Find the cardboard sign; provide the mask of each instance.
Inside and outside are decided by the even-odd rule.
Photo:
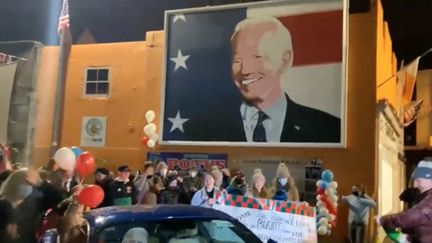
[[[266,242],[271,239],[277,242],[304,243],[317,243],[317,238],[315,212],[315,208],[301,202],[300,203],[265,199],[259,199],[221,193],[216,196],[216,202],[213,206],[214,209],[219,210],[235,218],[249,229],[255,234],[264,242]]]

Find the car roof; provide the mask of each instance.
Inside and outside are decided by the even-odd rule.
[[[102,208],[93,210],[86,214],[85,217],[88,221],[91,227],[101,228],[113,224],[119,224],[127,222],[164,220],[167,219],[218,219],[222,220],[235,221],[235,219],[223,212],[212,209],[187,205],[175,204],[177,205],[161,205],[149,206],[145,205],[123,206],[115,206]]]

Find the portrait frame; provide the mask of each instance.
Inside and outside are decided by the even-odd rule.
[[[271,1],[226,5],[165,11],[165,43],[163,65],[162,89],[161,96],[160,139],[159,144],[164,145],[218,146],[255,147],[305,147],[328,148],[345,148],[347,135],[346,128],[346,120],[348,69],[348,4],[346,0],[331,0],[321,1],[311,0],[307,1],[290,0],[286,1]],[[340,119],[339,141],[333,142],[308,141],[266,142],[257,142],[205,139],[191,139],[183,137],[170,137],[170,132],[187,133],[187,129],[182,126],[188,123],[191,116],[186,115],[179,110],[167,112],[173,105],[185,105],[191,106],[191,101],[185,100],[196,96],[205,97],[206,92],[194,92],[201,89],[196,89],[189,94],[177,92],[179,88],[173,88],[169,86],[180,79],[178,74],[187,70],[190,55],[187,54],[196,50],[188,46],[182,54],[180,49],[173,46],[184,43],[180,38],[174,42],[173,37],[176,30],[173,26],[176,21],[185,24],[190,17],[198,16],[202,18],[207,14],[222,13],[227,14],[227,19],[231,17],[228,12],[239,12],[245,9],[252,9],[258,12],[262,9],[267,9],[272,17],[276,16],[291,17],[319,13],[336,11],[340,20],[341,31],[340,50],[340,59],[336,64],[339,71],[328,74],[325,78],[338,77],[326,90],[333,90],[333,86],[338,85],[335,95],[322,94],[319,90],[321,97],[333,97],[331,104],[340,102],[335,106],[324,111]],[[316,87],[297,95],[297,98],[305,97],[306,92],[315,92],[320,89]],[[315,106],[308,104],[300,103],[321,111],[319,100],[315,100]],[[202,89],[207,89],[207,85],[212,88],[218,84],[202,82]],[[298,73],[306,73],[299,64]],[[206,117],[205,112],[198,113],[198,117]],[[199,102],[195,102],[196,107],[206,106]],[[184,37],[191,33],[186,31],[180,33]],[[204,71],[212,70],[210,66],[205,66]],[[188,97],[178,103],[179,97]],[[212,95],[213,91],[209,88],[208,95]],[[224,99],[224,93],[220,92],[220,97]],[[303,67],[316,66],[315,64],[307,65]],[[213,109],[208,109],[208,113],[212,113]],[[184,85],[192,89],[196,87]],[[225,23],[232,20],[224,19]],[[222,32],[216,28],[215,32]],[[307,87],[313,87],[312,83]],[[222,65],[228,66],[227,62]],[[298,82],[303,82],[302,78]],[[296,49],[294,44],[294,53]]]

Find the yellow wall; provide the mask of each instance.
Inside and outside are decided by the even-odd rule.
[[[37,112],[32,153],[32,165],[36,168],[47,164],[50,158],[50,151],[52,131],[55,98],[57,75],[57,69],[59,58],[59,46],[47,46],[42,48],[40,59],[40,67],[36,91],[37,99]]]
[[[84,148],[94,153],[97,158],[107,160],[97,164],[114,170],[120,164],[128,164],[134,169],[140,168],[148,150],[138,142],[143,135],[142,128],[145,124],[144,113],[150,109],[155,110],[159,119],[163,53],[163,36],[161,32],[148,34],[145,42],[81,45],[73,46],[68,69],[62,136],[62,146],[80,145],[82,116],[108,116],[107,126],[106,149]],[[376,38],[376,14],[375,9],[369,13],[350,15],[349,20],[349,52],[347,97],[347,148],[340,149],[286,148],[205,147],[181,146],[158,146],[156,151],[183,152],[212,152],[229,153],[229,167],[236,167],[236,161],[244,155],[255,156],[276,156],[310,158],[323,158],[325,167],[333,170],[340,186],[339,193],[348,194],[353,183],[364,183],[371,193],[376,188],[375,161],[375,115],[376,93],[376,47],[373,43]],[[112,67],[111,95],[109,99],[82,99],[84,71],[88,65]],[[332,236],[323,238],[319,242],[341,242],[347,231],[346,223],[347,207],[341,204],[338,215],[338,225]],[[134,125],[135,131],[128,130],[129,122]]]
[[[376,69],[377,93],[377,100],[387,99],[391,105],[395,108],[399,106],[397,98],[396,77],[395,75],[397,71],[397,61],[394,53],[393,52],[391,39],[387,22],[384,21],[383,16],[383,9],[381,5],[381,1],[377,1],[377,26],[376,30],[377,34],[376,49]],[[371,42],[370,44],[375,44]]]
[[[419,71],[417,75],[416,86],[416,94],[417,100],[424,100],[422,107],[419,112],[419,115],[416,122],[416,144],[418,147],[425,148],[431,147],[430,140],[429,140],[432,133],[432,116],[430,112],[432,101],[432,70],[427,70]]]

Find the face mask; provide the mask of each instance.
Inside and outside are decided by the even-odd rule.
[[[357,191],[352,191],[352,194],[356,196],[359,196],[359,192]]]
[[[33,188],[31,185],[20,185],[18,188],[17,192],[17,196],[23,199],[27,198],[32,192]]]
[[[285,186],[287,183],[288,179],[286,178],[281,178],[280,177],[279,182],[282,186]]]
[[[195,177],[197,174],[197,172],[193,171],[195,172],[190,172],[190,176],[193,177]]]

